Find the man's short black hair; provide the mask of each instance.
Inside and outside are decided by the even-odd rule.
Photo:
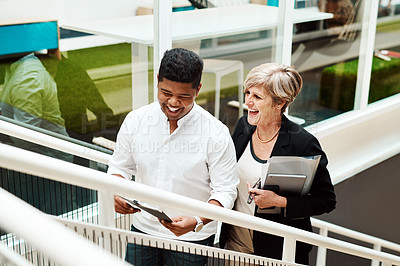
[[[184,83],[192,83],[193,88],[197,89],[200,84],[203,68],[203,62],[201,58],[195,53],[186,49],[182,48],[174,48],[165,52],[160,65],[158,76],[159,81],[163,81],[163,78],[165,78],[172,81]]]

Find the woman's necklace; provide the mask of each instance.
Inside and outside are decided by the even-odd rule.
[[[261,140],[258,133],[258,128],[256,128],[256,136],[258,140],[262,143],[267,143],[271,141],[278,135],[280,128],[280,126],[277,131],[270,139],[266,140]]]

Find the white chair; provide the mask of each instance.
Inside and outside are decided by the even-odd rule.
[[[242,61],[236,60],[209,59],[203,59],[204,64],[203,73],[214,74],[216,82],[215,85],[215,109],[214,116],[219,119],[220,107],[220,101],[221,81],[222,77],[226,75],[231,73],[238,72],[238,85],[239,119],[243,114],[243,86],[244,66]],[[201,42],[200,40],[198,41],[178,41],[173,43],[173,47],[180,47],[188,49],[193,51],[199,54]]]
[[[238,72],[238,90],[239,112],[239,117],[243,116],[243,83],[244,69],[243,62],[238,60],[230,60],[208,59],[204,59],[204,66],[203,73],[215,74],[215,109],[214,116],[219,119],[220,107],[220,101],[221,81],[222,77],[226,75],[234,72]]]

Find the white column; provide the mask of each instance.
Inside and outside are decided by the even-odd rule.
[[[279,1],[279,17],[277,29],[276,43],[276,47],[275,51],[276,55],[275,58],[275,62],[281,63],[287,65],[291,66],[292,39],[293,31],[293,18],[294,4],[294,0]]]
[[[372,62],[374,50],[375,42],[376,26],[378,10],[379,0],[366,0],[362,12],[362,26],[360,47],[359,60],[357,75],[356,91],[355,95],[354,110],[361,110],[367,107],[368,103],[368,99],[370,87],[370,83],[372,67]]]
[[[154,0],[154,62],[154,73],[153,77],[154,83],[154,100],[157,100],[157,75],[160,63],[163,56],[164,52],[172,47],[171,26],[172,0]]]
[[[294,4],[294,0],[280,0],[279,3],[279,10],[278,23],[276,32],[275,55],[275,62],[284,64],[290,66],[291,64],[292,43],[293,33],[293,20]],[[286,107],[285,114],[288,115],[290,109]]]

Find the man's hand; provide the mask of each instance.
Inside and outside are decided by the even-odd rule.
[[[115,212],[117,212],[121,214],[127,214],[134,213],[142,211],[141,210],[137,208],[134,208],[130,205],[122,198],[117,195],[114,195],[114,204]],[[121,175],[117,174],[111,174],[113,175],[124,179],[125,178]]]
[[[191,231],[193,231],[197,223],[196,219],[194,217],[188,216],[178,216],[170,219],[174,222],[168,222],[164,220],[160,220],[161,224],[177,236],[180,236],[185,234]]]
[[[177,236],[180,236],[185,234],[191,231],[193,231],[197,224],[197,220],[193,217],[191,216],[178,216],[170,219],[174,222],[169,222],[162,220],[160,220],[161,224],[168,229]],[[220,203],[216,200],[212,199],[207,203],[212,204],[221,207],[222,207],[221,203]],[[212,221],[211,219],[203,218],[205,217],[200,217],[200,218],[203,222],[204,226],[205,225]]]
[[[134,208],[127,203],[124,199],[116,195],[114,197],[114,203],[115,211],[121,214],[128,214],[133,213],[140,212],[140,209]]]

